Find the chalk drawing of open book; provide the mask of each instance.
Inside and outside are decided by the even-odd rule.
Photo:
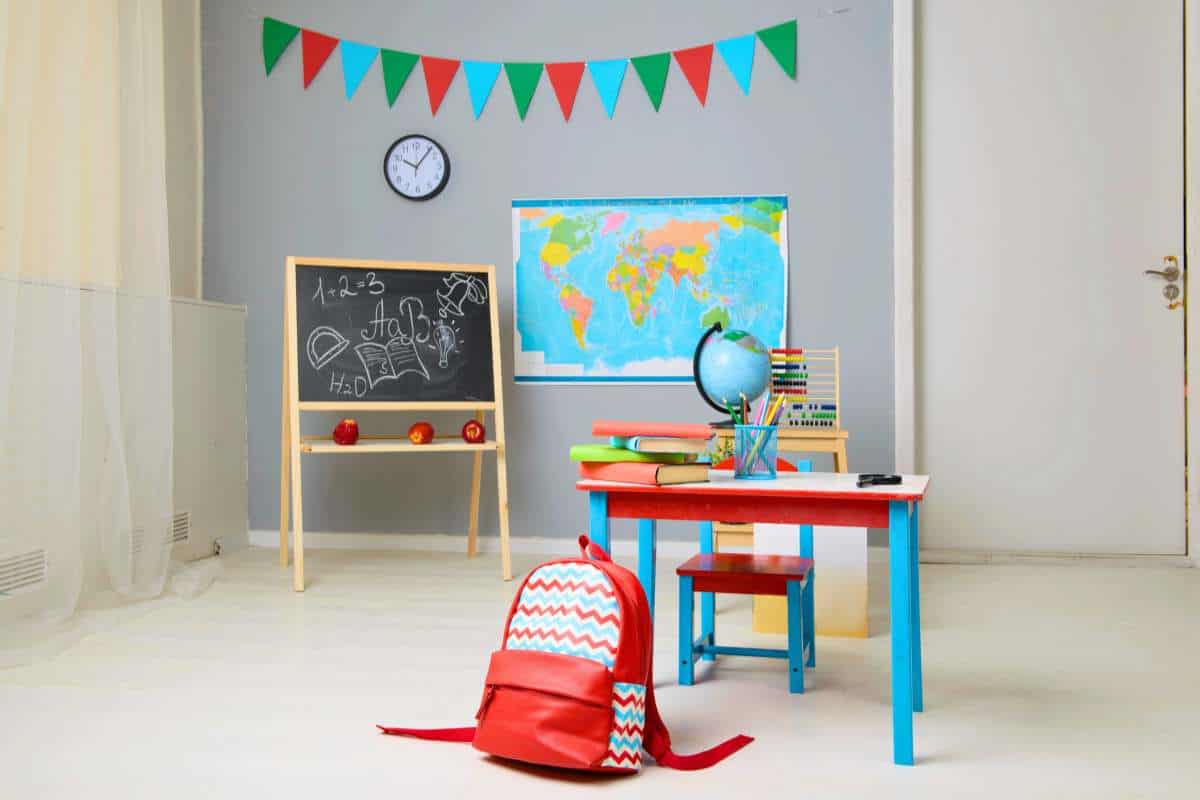
[[[411,336],[397,336],[383,344],[376,342],[367,342],[356,345],[354,349],[364,367],[369,384],[372,389],[381,381],[397,379],[403,375],[411,373],[419,374],[427,381],[431,378]]]

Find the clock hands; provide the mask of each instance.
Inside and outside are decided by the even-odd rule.
[[[414,166],[414,169],[419,169],[420,165],[425,159],[431,153],[434,148],[431,145],[427,150]]]

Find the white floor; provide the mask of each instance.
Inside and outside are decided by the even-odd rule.
[[[522,768],[486,759],[469,747],[378,736],[373,724],[470,725],[486,665],[516,585],[501,583],[494,555],[468,561],[456,555],[314,551],[309,554],[310,590],[298,596],[271,551],[254,549],[227,556],[219,582],[197,599],[167,604],[112,631],[94,635],[50,662],[0,672],[0,798],[288,798],[559,797],[569,793],[631,797],[822,797],[1196,798],[1200,790],[1200,569],[926,565],[922,570],[927,711],[917,721],[918,767],[891,765],[887,609],[872,605],[881,633],[866,641],[818,639],[818,664],[805,695],[789,696],[781,662],[730,658],[701,671],[696,687],[677,687],[673,670],[675,594],[670,562],[660,564],[657,694],[678,751],[689,752],[739,732],[758,740],[724,764],[703,773],[682,773],[651,767],[635,778],[593,778]],[[729,643],[773,643],[772,637],[750,635],[746,598],[720,598],[717,634]],[[540,559],[523,554],[514,566],[524,572]]]

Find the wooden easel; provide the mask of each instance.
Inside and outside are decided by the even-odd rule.
[[[302,510],[301,454],[356,455],[378,453],[472,452],[474,456],[469,506],[468,557],[476,556],[483,452],[495,451],[497,460],[497,479],[502,575],[505,581],[512,579],[509,536],[507,483],[498,307],[494,265],[477,265],[287,257],[286,265],[283,342],[284,354],[282,376],[280,520],[280,565],[288,565],[289,487],[294,529],[293,589],[298,592],[305,591]],[[319,402],[299,400],[296,303],[296,265],[381,271],[404,270],[475,273],[488,276],[492,353],[493,401],[402,402],[398,401]],[[362,436],[355,446],[338,446],[330,436],[300,435],[300,414],[304,411],[456,411],[472,411],[476,420],[483,422],[486,411],[493,411],[494,420],[491,431],[495,438],[479,444],[467,443],[457,436],[437,436],[432,444],[414,445],[404,433]]]

